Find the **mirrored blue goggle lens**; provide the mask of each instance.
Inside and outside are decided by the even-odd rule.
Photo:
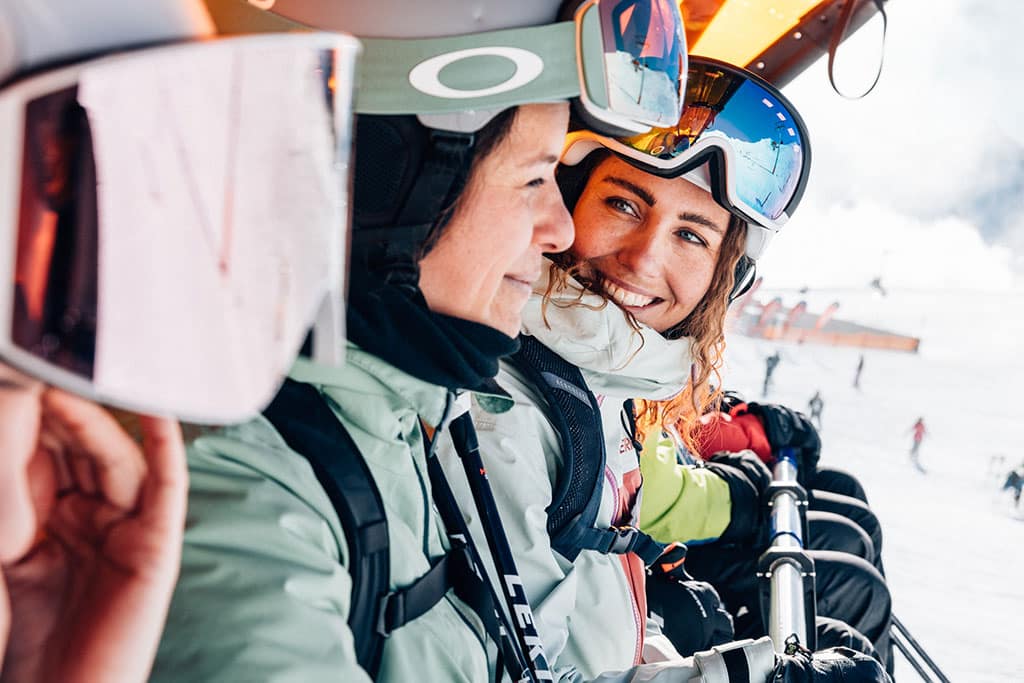
[[[668,0],[603,0],[598,4],[601,21],[605,70],[611,110],[636,119],[669,124],[678,120],[682,105],[680,77],[685,57],[685,40],[677,8]]]
[[[784,212],[797,190],[804,161],[804,142],[792,115],[775,96],[756,83],[745,81],[740,85],[705,131],[704,136],[723,137],[733,149],[731,174],[735,177],[735,192],[742,202],[772,220],[778,219]]]
[[[733,150],[729,172],[738,198],[758,214],[772,220],[778,219],[789,205],[798,189],[806,156],[803,134],[788,106],[768,89],[740,75],[709,65],[694,65],[690,63],[684,112],[677,125],[622,140],[626,145],[660,159],[685,159],[685,154],[700,141],[714,139]]]

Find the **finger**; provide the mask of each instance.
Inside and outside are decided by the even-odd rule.
[[[61,495],[76,491],[91,496],[95,495],[98,489],[96,482],[97,478],[88,456],[79,452],[75,437],[69,431],[62,418],[44,407],[39,437],[39,447],[44,453],[48,454],[58,474],[59,491]]]
[[[186,509],[188,481],[185,450],[181,427],[175,420],[150,416],[139,416],[143,432],[143,446],[148,468],[148,475],[144,486],[139,514],[139,521],[153,529],[177,536],[182,534]]]
[[[139,447],[117,423],[110,414],[97,404],[54,389],[48,389],[43,396],[43,402],[47,417],[59,424],[69,442],[70,451],[76,456],[72,460],[72,468],[76,468],[76,476],[85,469],[81,462],[88,462],[93,477],[94,491],[112,504],[125,509],[134,508],[146,474],[146,464]]]

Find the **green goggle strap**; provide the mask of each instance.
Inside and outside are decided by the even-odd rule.
[[[414,112],[427,114],[504,108],[524,103],[561,101],[580,96],[580,79],[577,65],[575,23],[570,21],[543,26],[504,30],[445,38],[409,39],[361,39],[363,50],[358,62],[354,110],[359,113],[388,115]],[[588,89],[594,79],[588,78]]]

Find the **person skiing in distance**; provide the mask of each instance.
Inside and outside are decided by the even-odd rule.
[[[766,358],[766,363],[764,381],[763,385],[762,396],[766,397],[771,387],[772,377],[775,370],[781,360],[781,357],[777,349],[774,353]]]
[[[821,417],[824,404],[819,389],[809,401],[808,405],[810,413],[810,419],[817,422],[817,426],[820,431],[822,426]]]
[[[922,467],[919,460],[919,453],[921,444],[927,432],[924,422],[923,417],[919,417],[911,428],[913,434],[913,438],[911,448],[909,454],[912,462],[916,468],[923,471]]]
[[[1015,506],[1019,505],[1024,484],[1024,461],[1015,469],[1010,471],[1004,484],[1001,490],[1013,490],[1014,502]]]
[[[855,375],[853,383],[853,388],[860,390],[860,381],[861,377],[864,367],[865,362],[865,358],[863,354],[861,354],[856,368]]]

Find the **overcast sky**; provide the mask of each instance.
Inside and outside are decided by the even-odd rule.
[[[761,261],[766,286],[859,287],[880,275],[890,287],[961,289],[1006,289],[1024,286],[1024,34],[1024,3],[983,0],[892,0],[887,3],[890,18],[882,77],[876,89],[863,100],[849,101],[834,93],[828,83],[823,59],[785,89],[807,121],[813,145],[811,184],[797,213]],[[837,58],[837,79],[844,90],[857,91],[877,60],[880,23],[864,27]]]

